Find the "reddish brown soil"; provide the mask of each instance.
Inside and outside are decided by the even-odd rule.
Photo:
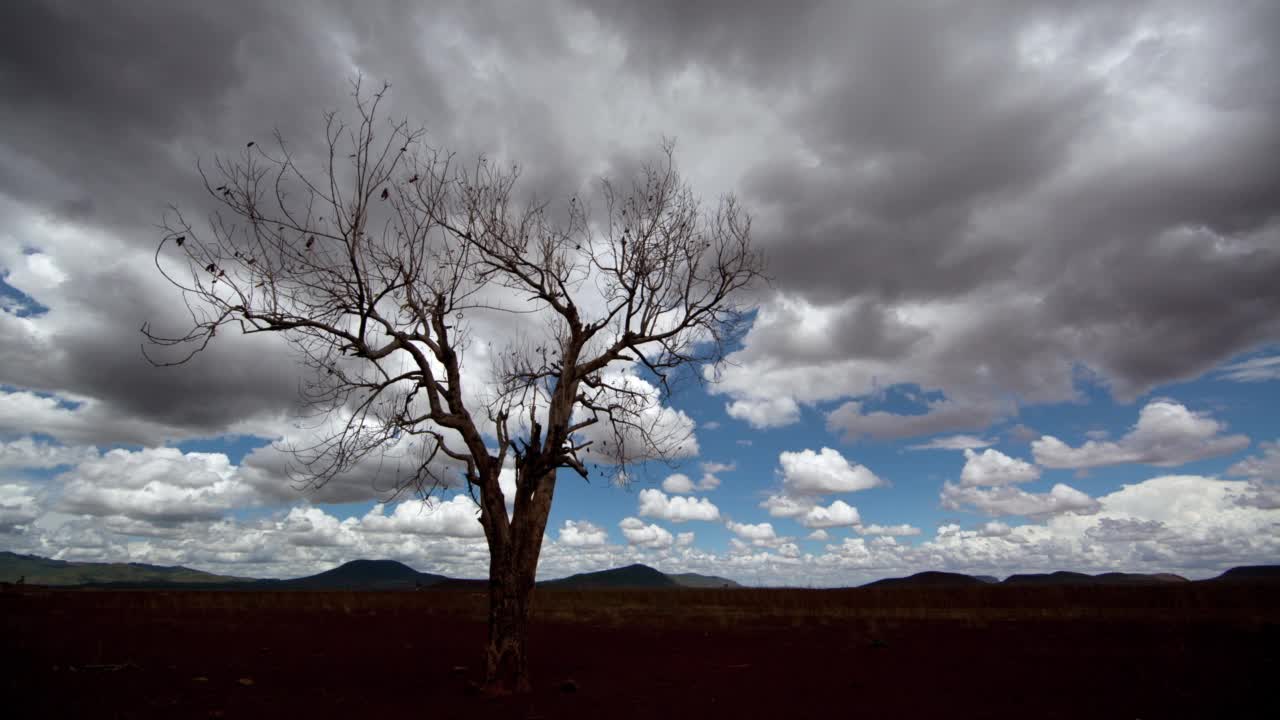
[[[1280,717],[1280,617],[1270,595],[1227,611],[1183,610],[1124,611],[1024,608],[998,612],[884,608],[841,613],[831,601],[794,603],[784,612],[747,604],[691,606],[690,593],[651,594],[626,603],[624,593],[545,600],[531,640],[537,690],[528,697],[492,699],[472,693],[485,630],[469,600],[434,601],[429,593],[358,595],[296,594],[268,602],[242,594],[174,594],[53,592],[0,599],[4,636],[3,699],[8,717],[179,718],[401,718],[836,718],[1183,718]]]

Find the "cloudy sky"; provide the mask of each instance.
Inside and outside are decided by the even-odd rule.
[[[542,578],[642,561],[668,571],[710,571],[750,583],[842,585],[933,568],[991,574],[1057,569],[1179,572],[1195,578],[1280,558],[1280,82],[1280,4],[1272,2],[776,2],[590,0],[360,3],[69,3],[17,0],[0,32],[0,549],[68,559],[179,564],[227,574],[292,577],[359,557],[393,557],[424,571],[483,577],[488,561],[474,506],[464,495],[385,503],[385,487],[360,474],[307,493],[290,486],[272,441],[296,433],[298,363],[274,338],[225,336],[188,367],[155,369],[141,356],[141,324],[177,328],[182,302],[151,262],[169,204],[199,216],[207,206],[195,167],[279,132],[302,149],[323,138],[323,111],[350,109],[350,78],[392,82],[388,113],[423,125],[433,146],[519,161],[526,189],[548,198],[592,197],[602,176],[623,180],[669,136],[686,179],[708,200],[733,192],[754,215],[754,239],[769,255],[773,285],[758,294],[754,323],[716,385],[687,385],[668,402],[670,414],[696,430],[697,455],[642,471],[628,489],[562,477],[544,547]]]

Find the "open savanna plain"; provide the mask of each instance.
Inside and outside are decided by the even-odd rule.
[[[799,589],[537,590],[531,649],[536,690],[529,696],[490,698],[475,691],[485,634],[486,596],[470,589],[405,592],[278,592],[13,589],[0,598],[4,638],[4,699],[7,717],[179,718],[326,717],[537,718],[725,717],[730,718],[1227,718],[1280,717],[1280,585],[1186,583],[1169,587],[1011,587]]]

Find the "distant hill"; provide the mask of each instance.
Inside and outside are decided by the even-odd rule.
[[[360,560],[351,561],[332,569],[315,575],[285,580],[260,580],[253,583],[265,589],[345,590],[405,590],[432,586],[451,580],[446,576],[419,572],[402,563],[392,560]]]
[[[14,582],[23,577],[28,585],[67,586],[116,583],[135,584],[178,584],[195,586],[233,584],[252,582],[250,578],[217,575],[179,566],[164,566],[136,563],[107,563],[71,562],[9,552],[0,552],[0,581]]]
[[[674,578],[644,564],[634,564],[628,566],[601,571],[576,574],[565,578],[539,583],[543,587],[557,589],[631,588],[673,588],[682,586]]]
[[[564,578],[538,582],[536,587],[551,589],[630,589],[682,587],[689,588],[740,588],[740,584],[726,578],[702,575],[696,573],[666,574],[644,565],[637,564],[603,571],[577,574]],[[488,591],[488,579],[448,579],[430,587],[434,590],[455,590]]]
[[[1260,565],[1258,566],[1242,566],[1229,569],[1217,577],[1209,579],[1205,582],[1264,582],[1268,583],[1275,582],[1280,582],[1280,565]]]
[[[875,581],[862,586],[868,588],[921,587],[952,587],[989,585],[989,581],[980,578],[958,573],[934,571],[928,571],[901,578],[887,578]]]
[[[1172,574],[1138,574],[1113,572],[1096,575],[1065,571],[1058,571],[1053,573],[1043,574],[1014,574],[1005,579],[1003,585],[1083,585],[1142,586],[1175,584],[1189,582],[1186,578]]]
[[[695,588],[742,588],[740,584],[732,580],[717,576],[710,576],[693,573],[681,573],[679,574],[668,574],[669,577],[682,587]]]

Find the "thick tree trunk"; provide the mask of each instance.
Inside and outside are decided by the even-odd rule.
[[[489,636],[485,660],[485,689],[487,693],[504,695],[531,691],[527,647],[530,612],[540,550],[554,492],[555,472],[553,468],[528,482],[529,492],[517,496],[515,504],[516,509],[507,533],[489,533],[490,559],[489,598]],[[522,468],[517,467],[517,482],[523,484]],[[495,508],[492,512],[506,512]]]
[[[530,606],[535,568],[518,567],[516,559],[520,554],[507,547],[504,557],[492,556],[490,568],[488,642],[485,658],[485,691],[491,694],[502,695],[530,692],[531,686],[528,670],[527,644]]]

